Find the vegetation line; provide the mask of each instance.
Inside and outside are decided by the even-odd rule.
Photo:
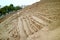
[[[22,7],[18,6],[15,7],[13,4],[8,5],[10,6],[5,6],[1,8],[0,9],[0,18],[8,14],[10,14],[10,12],[16,11],[22,9]]]

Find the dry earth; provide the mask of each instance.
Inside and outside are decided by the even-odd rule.
[[[11,15],[13,16],[8,16],[10,17],[4,20],[4,21],[0,23],[0,40],[60,40],[60,0],[41,0],[41,1],[31,5],[32,6],[29,6],[25,8],[20,11],[19,11],[15,14]]]

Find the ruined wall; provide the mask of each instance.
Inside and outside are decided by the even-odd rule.
[[[31,6],[25,8],[15,14],[11,16],[7,19],[1,23],[0,24],[0,40],[60,40],[60,31],[59,33],[60,29],[60,0],[41,0],[41,1],[31,5]]]
[[[18,27],[17,23],[18,24],[17,14],[15,14],[11,16],[5,20],[1,23],[0,24],[0,40],[18,40],[19,38],[19,34],[17,30],[17,25]]]

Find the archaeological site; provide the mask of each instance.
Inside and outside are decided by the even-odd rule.
[[[31,5],[26,7],[21,10],[16,12],[16,13],[12,15],[0,22],[0,40],[60,40],[60,0],[40,0],[40,2],[37,2]]]

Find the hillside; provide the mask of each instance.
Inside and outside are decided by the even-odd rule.
[[[35,3],[30,6],[28,6],[20,11],[19,11],[15,14],[14,14],[2,22],[0,24],[0,39],[3,40],[60,40],[60,31],[59,33],[60,29],[60,0],[42,0],[39,2]]]

